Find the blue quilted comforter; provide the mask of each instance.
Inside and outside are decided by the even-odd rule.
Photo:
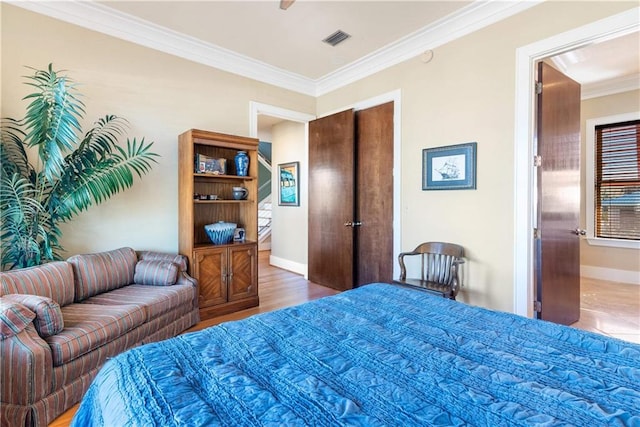
[[[88,390],[73,420],[72,426],[254,426],[329,426],[352,425],[360,426],[465,425],[489,426],[514,425],[640,426],[640,346],[563,326],[473,307],[418,291],[384,284],[374,284],[294,307],[260,315],[132,349],[107,362]]]

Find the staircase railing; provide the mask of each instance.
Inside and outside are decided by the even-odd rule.
[[[258,209],[258,241],[260,242],[266,239],[271,233],[272,204],[271,201],[271,188],[272,180],[269,178],[268,180],[259,186],[258,191],[259,202]],[[272,167],[271,162],[260,153],[258,155],[259,167],[263,167],[268,173],[271,178]]]

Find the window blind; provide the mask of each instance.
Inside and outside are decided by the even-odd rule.
[[[596,159],[595,200],[595,223],[596,237],[632,240],[640,240],[640,120],[595,126],[596,135],[595,154]]]

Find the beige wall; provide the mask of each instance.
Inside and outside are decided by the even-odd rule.
[[[396,89],[402,93],[401,206],[401,235],[403,251],[429,239],[459,242],[467,248],[466,285],[460,300],[502,310],[513,310],[514,243],[514,167],[515,52],[517,48],[636,6],[637,2],[562,2],[550,1],[434,50],[434,59],[426,64],[415,58],[316,99],[222,72],[2,4],[2,116],[21,116],[25,104],[17,101],[27,92],[19,77],[26,72],[22,65],[44,67],[52,60],[58,68],[68,69],[77,81],[82,82],[90,120],[107,113],[123,115],[133,124],[132,134],[156,141],[156,149],[162,156],[159,166],[131,190],[86,213],[65,230],[63,243],[70,253],[100,250],[129,244],[137,249],[177,250],[177,195],[176,135],[192,127],[242,134],[248,134],[248,102],[252,100],[293,110],[320,115]],[[468,142],[478,142],[478,189],[461,191],[421,191],[421,153],[424,148]]]
[[[132,188],[85,212],[63,229],[62,243],[68,254],[105,250],[121,246],[177,252],[178,223],[177,190],[177,136],[191,127],[241,135],[249,135],[249,102],[254,101],[309,113],[315,112],[315,98],[264,84],[68,24],[2,3],[2,117],[22,117],[26,104],[19,100],[30,91],[20,77],[29,73],[25,66],[44,68],[52,61],[56,69],[64,69],[81,87],[87,112],[87,125],[106,114],[115,114],[126,118],[131,124],[130,137],[142,137],[155,142],[154,149],[161,157],[151,173],[136,182]]]
[[[586,229],[586,204],[590,201],[586,200],[586,185],[592,184],[587,182],[586,175],[586,120],[620,114],[640,111],[640,90],[635,90],[627,92],[584,100],[581,104],[581,137],[582,141],[581,176],[582,187],[581,192],[581,226]],[[590,244],[583,238],[581,245],[581,265],[609,269],[628,271],[633,271],[640,275],[640,250],[636,249],[596,246]]]
[[[467,249],[466,284],[460,295],[460,300],[497,309],[513,311],[514,261],[514,162],[515,54],[518,48],[633,7],[635,3],[595,2],[546,2],[520,14],[435,49],[433,60],[426,64],[415,58],[319,98],[318,115],[398,88],[402,91],[401,227],[402,251],[411,249],[420,242],[435,240],[458,242]],[[477,190],[445,191],[421,191],[421,153],[424,148],[471,142],[478,142],[477,173]]]
[[[273,207],[272,216],[272,229],[271,256],[275,264],[301,274],[306,274],[307,259],[308,210],[307,198],[308,184],[308,158],[305,143],[305,124],[291,121],[284,121],[272,126],[272,203]],[[278,200],[279,184],[278,163],[299,162],[300,179],[299,183],[300,193],[300,206],[278,206]]]

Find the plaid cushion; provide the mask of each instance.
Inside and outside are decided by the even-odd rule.
[[[165,261],[177,264],[179,267],[181,272],[187,271],[187,259],[185,256],[178,254],[173,254],[163,253],[151,251],[140,251],[138,254],[138,260],[141,261],[143,260],[152,261],[156,260],[161,261]]]
[[[35,295],[12,294],[4,296],[7,300],[24,305],[26,307],[36,315],[34,325],[39,335],[44,338],[58,333],[62,331],[64,327],[64,323],[60,306],[54,301],[49,298]]]
[[[176,281],[179,267],[176,263],[160,260],[142,260],[137,263],[135,268],[134,283],[142,285],[161,286],[173,285]]]
[[[116,250],[91,254],[76,255],[69,258],[68,261],[72,265],[75,278],[75,301],[79,302],[89,297],[133,283],[135,266],[137,262],[137,255],[133,249],[124,247]]]
[[[36,315],[25,306],[14,302],[9,301],[4,298],[0,298],[0,339],[3,340],[12,336],[16,335],[26,328],[26,326],[30,324]]]
[[[54,366],[59,366],[77,358],[123,335],[144,323],[145,319],[145,312],[143,307],[132,305],[106,306],[90,304],[78,303],[63,307],[62,311],[65,321],[65,327],[63,331],[56,335],[44,338],[51,348]]]
[[[21,294],[38,295],[50,298],[62,306],[72,303],[74,299],[74,275],[72,267],[69,263],[62,261],[57,261],[38,266],[21,269],[0,272],[0,295],[13,294]]]

